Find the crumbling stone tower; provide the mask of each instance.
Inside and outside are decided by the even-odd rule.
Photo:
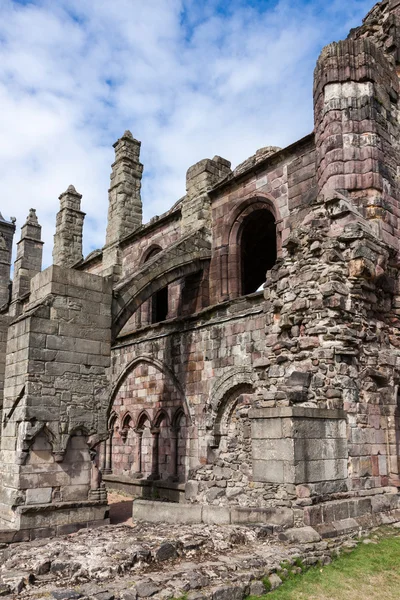
[[[400,420],[399,415],[400,356],[399,287],[399,88],[400,0],[382,0],[346,40],[326,46],[317,62],[314,84],[315,131],[285,149],[265,146],[232,171],[229,161],[215,155],[188,168],[185,195],[164,214],[142,224],[140,143],[127,131],[114,145],[105,246],[83,259],[81,197],[71,185],[60,197],[52,266],[41,273],[40,227],[33,211],[29,215],[19,243],[12,291],[9,286],[13,222],[0,221],[0,268],[0,372],[4,388],[0,449],[0,520],[3,539],[23,539],[68,532],[107,517],[106,486],[126,489],[146,498],[155,495],[178,503],[134,502],[135,518],[226,523],[264,522],[284,526],[311,524],[325,533],[381,522],[381,515],[398,509]]]

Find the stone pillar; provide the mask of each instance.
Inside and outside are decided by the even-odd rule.
[[[189,168],[186,177],[186,195],[182,203],[182,233],[186,234],[193,230],[203,227],[211,228],[211,203],[208,193],[216,184],[231,173],[231,162],[216,155],[212,160],[208,159],[204,159]]]
[[[176,427],[171,427],[170,432],[171,456],[170,470],[170,474],[174,480],[176,479],[178,474],[178,443],[179,429],[175,428]]]
[[[326,195],[337,189],[349,197],[365,218],[371,219],[384,240],[393,247],[397,248],[400,229],[397,206],[400,199],[398,184],[398,152],[400,133],[398,104],[399,82],[396,71],[383,53],[372,41],[366,39],[347,40],[329,45],[323,49],[316,66],[314,82],[315,137],[318,190]]]
[[[137,444],[136,465],[136,471],[138,475],[142,475],[142,442],[143,430],[136,430],[137,438]]]
[[[108,439],[105,442],[105,460],[103,473],[112,473],[112,446],[113,430],[110,430]]]
[[[141,143],[133,137],[130,131],[125,131],[122,137],[114,144],[115,152],[115,161],[112,166],[109,194],[109,205],[105,247],[103,251],[103,274],[107,275],[112,274],[119,275],[121,271],[119,245],[120,241],[139,228],[142,224],[142,205],[140,192],[143,167],[139,160]]]
[[[12,250],[13,237],[15,232],[15,218],[11,218],[10,222],[6,221],[0,213],[0,309],[10,301],[10,273]]]
[[[263,408],[252,408],[248,414],[251,420],[252,442],[253,476],[255,482],[297,486],[296,490],[298,495],[302,494],[305,486],[309,496],[320,496],[329,488],[330,493],[339,493],[347,490],[347,462],[348,458],[346,413],[341,410],[332,410],[293,406],[295,407]]]
[[[160,432],[159,428],[152,428],[151,432],[153,436],[152,461],[152,466],[151,479],[155,480],[159,478],[159,436]]]
[[[111,320],[112,286],[109,280],[96,275],[53,265],[35,276],[31,282],[29,302],[24,313],[12,322],[8,330],[3,413],[0,444],[0,525],[16,529],[34,529],[42,527],[56,527],[59,533],[73,523],[89,522],[102,519],[106,514],[106,497],[101,483],[89,494],[98,475],[91,462],[97,457],[95,449],[108,435],[109,381],[108,377],[111,358]],[[78,503],[73,513],[65,510],[65,502]]]
[[[83,225],[85,214],[81,210],[81,201],[82,195],[77,192],[74,186],[70,185],[65,193],[60,195],[60,209],[56,218],[56,232],[54,237],[53,260],[54,265],[66,267],[72,267],[77,263],[83,259],[82,248],[82,241]]]
[[[106,440],[102,442],[101,447],[101,451],[100,453],[102,461],[102,465],[101,469],[102,473],[104,473],[106,468],[106,454],[107,444],[107,440]]]
[[[29,214],[24,225],[21,229],[21,238],[17,245],[17,256],[14,265],[14,276],[12,288],[12,301],[14,305],[14,314],[18,314],[19,312],[15,304],[30,292],[30,282],[33,277],[42,270],[42,255],[44,242],[41,241],[41,228],[37,218],[35,209],[30,209]]]

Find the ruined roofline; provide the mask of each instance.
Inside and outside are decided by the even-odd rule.
[[[160,226],[172,221],[179,219],[181,215],[181,205],[180,205],[182,198],[173,205],[173,207],[161,215],[159,216],[153,216],[148,223],[142,225],[142,227],[131,233],[119,242],[119,246],[122,247],[124,246],[143,234],[147,233],[156,229]]]
[[[181,199],[173,205],[173,209],[176,205],[178,207],[173,210],[171,209],[157,218],[152,217],[149,222],[144,225],[121,240],[118,244],[119,247],[123,247],[138,238],[158,228],[159,226],[164,225],[170,221],[179,219],[181,214],[181,209],[179,205]],[[81,269],[97,262],[100,262],[103,256],[103,248],[94,250],[87,255],[83,260],[74,265],[74,268]]]
[[[251,316],[262,314],[263,310],[260,306],[264,301],[264,290],[237,297],[205,307],[190,315],[180,316],[156,323],[146,325],[136,330],[118,334],[112,346],[113,350],[135,343],[140,343],[145,340],[146,342],[162,338],[172,334],[179,323],[181,334],[198,330],[204,329],[215,323],[226,323]]]
[[[245,179],[250,175],[256,173],[260,170],[264,169],[268,166],[280,161],[293,154],[296,149],[302,146],[306,146],[311,143],[314,143],[315,136],[314,131],[304,137],[274,153],[261,160],[244,171],[236,175],[233,173],[227,177],[208,192],[211,198],[218,196],[219,193],[232,185],[234,185]]]

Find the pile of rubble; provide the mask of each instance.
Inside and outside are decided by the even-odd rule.
[[[300,572],[305,565],[328,564],[343,546],[349,548],[358,544],[350,535],[324,541],[312,527],[279,531],[267,526],[250,527],[201,525],[182,526],[142,524],[131,527],[124,525],[102,527],[90,530],[83,530],[62,538],[46,539],[6,546],[0,549],[0,596],[11,598],[70,600],[133,600],[150,597],[154,600],[186,598],[190,600],[241,600],[249,594],[261,594],[278,586],[289,571]]]

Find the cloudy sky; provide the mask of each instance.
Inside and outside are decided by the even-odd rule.
[[[87,215],[85,225],[85,253],[104,244],[109,176],[114,154],[112,144],[128,128],[142,143],[141,159],[145,167],[142,192],[145,220],[168,209],[185,191],[185,172],[190,165],[203,158],[218,154],[232,161],[233,167],[264,145],[285,146],[312,131],[312,72],[320,50],[325,44],[345,37],[351,27],[357,26],[373,4],[372,0],[0,0],[0,210],[5,218],[17,216],[17,237],[30,207],[36,207],[45,242],[45,266],[51,262],[52,240],[59,195],[72,183],[83,196],[82,206]]]

